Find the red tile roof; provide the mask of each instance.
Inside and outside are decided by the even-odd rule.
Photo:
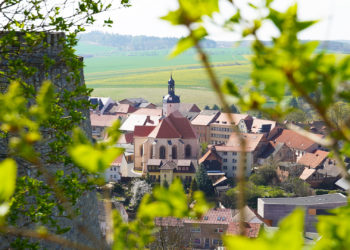
[[[274,140],[275,143],[284,143],[289,147],[295,149],[302,150],[306,150],[315,144],[317,144],[315,142],[308,138],[303,136],[296,132],[291,130],[285,129],[284,129],[281,134],[277,136]],[[315,135],[322,137],[324,136],[316,134]]]
[[[146,108],[140,108],[133,113],[134,114],[146,115],[151,116],[162,116],[162,109]]]
[[[149,137],[156,138],[181,138],[181,134],[178,132],[169,119],[166,118],[162,120],[161,121],[156,127],[149,135]]]
[[[131,132],[129,133],[121,134],[121,136],[119,138],[118,143],[121,144],[131,144],[133,143],[134,133],[135,132]]]
[[[197,138],[195,133],[191,125],[189,120],[183,116],[177,111],[176,111],[172,113],[168,116],[169,117],[164,118],[149,135],[149,137],[156,138],[181,138],[186,139]]]
[[[316,152],[312,153],[306,153],[299,159],[297,163],[314,168],[318,167],[327,157],[329,153],[329,152],[324,151],[320,150],[316,150]]]
[[[120,165],[122,162],[123,154],[122,154],[116,158],[112,163],[111,165],[114,166],[120,166]]]
[[[157,127],[155,126],[135,126],[134,133],[134,137],[147,137],[152,131],[153,130]]]
[[[100,115],[92,113],[90,114],[91,126],[104,127],[108,127],[112,126],[112,124],[121,116],[117,115]]]
[[[170,217],[156,217],[155,220],[155,225],[158,226],[177,226],[181,227],[183,226],[183,222],[182,219]]]
[[[261,227],[261,224],[257,223],[246,223],[245,221],[244,225],[245,231],[245,236],[249,238],[254,238],[258,237],[259,232]],[[235,235],[239,235],[239,230],[240,232],[239,222],[231,222],[228,227],[227,231],[225,232],[228,234]]]

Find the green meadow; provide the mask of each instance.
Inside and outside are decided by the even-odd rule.
[[[119,51],[113,47],[103,46],[85,43],[80,43],[77,48],[77,54],[84,56],[85,67],[84,71],[86,84],[90,87],[95,89],[92,95],[99,96],[108,96],[116,100],[131,97],[142,97],[154,103],[159,104],[161,103],[163,95],[167,94],[167,82],[172,72],[176,85],[176,93],[181,97],[181,102],[196,103],[200,106],[217,104],[218,102],[215,95],[212,90],[205,71],[198,60],[195,51],[191,50],[173,59],[168,59],[169,50],[125,51]],[[245,47],[234,47],[230,48],[218,48],[206,49],[209,55],[216,74],[221,81],[227,78],[234,80],[237,84],[242,85],[249,80],[250,65],[247,57],[250,53],[249,49]]]

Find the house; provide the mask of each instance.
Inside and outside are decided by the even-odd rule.
[[[142,108],[156,109],[157,107],[158,106],[152,103],[148,102],[146,103],[142,103],[137,107]]]
[[[123,116],[117,115],[103,115],[92,113],[90,113],[90,117],[92,132],[92,137],[96,139],[103,139],[106,135],[106,128],[111,127],[115,121],[116,122],[117,120],[121,121],[123,120]]]
[[[202,111],[200,109],[196,104],[188,103],[180,103],[179,110],[180,113],[185,112],[194,112],[198,113]]]
[[[266,120],[262,119],[254,118],[250,129],[250,133],[266,133],[268,134],[271,130],[275,128],[276,124],[276,121]]]
[[[161,117],[162,115],[162,109],[154,108],[141,108],[137,109],[133,114],[138,115],[157,116]]]
[[[176,238],[178,242],[185,245],[176,245],[175,249],[183,249],[187,248],[196,249],[218,249],[218,247],[223,246],[222,237],[226,234],[232,234],[236,235],[239,234],[239,222],[234,218],[239,216],[239,210],[228,209],[224,208],[214,208],[216,209],[211,209],[200,218],[199,219],[189,218],[178,219],[176,218],[156,218],[155,223],[160,229],[160,230],[156,236],[156,241],[159,240],[160,234],[167,239]],[[263,222],[259,221],[253,222],[247,221],[255,219],[245,220],[245,235],[248,237],[253,238],[257,237]]]
[[[246,176],[250,175],[252,168],[252,166],[257,160],[258,155],[260,155],[267,143],[266,137],[262,134],[232,133],[226,145],[216,145],[215,147],[216,151],[222,159],[222,165],[223,172],[225,172],[227,177],[235,177],[237,173],[239,162],[243,152],[244,152],[246,159]],[[241,136],[245,143],[245,148],[242,148],[241,140]]]
[[[108,97],[90,97],[89,99],[90,103],[96,106],[94,109],[92,109],[90,110],[94,113],[102,114],[105,114],[105,110],[108,108],[109,108],[116,103],[115,101]]]
[[[320,145],[308,138],[292,130],[277,128],[277,132],[273,135],[271,139],[270,139],[273,144],[282,143],[283,143],[287,146],[293,150],[297,158],[297,160],[306,153],[311,153],[315,151],[320,148]],[[322,135],[314,134],[317,136],[323,137]]]
[[[196,133],[200,143],[209,143],[210,141],[210,124],[216,120],[220,114],[220,111],[210,110],[203,110],[192,120],[191,121],[192,126],[194,129]]]
[[[337,181],[341,178],[341,169],[336,166],[336,161],[328,158],[329,152],[324,151],[320,150],[317,150],[313,153],[305,153],[297,162],[305,167],[303,172],[300,176],[300,178],[310,184],[311,187],[316,188],[321,186],[326,187],[332,187],[335,183]]]
[[[207,171],[222,171],[222,159],[220,155],[216,152],[216,150],[215,146],[211,146],[207,152],[199,159],[198,163],[204,166]]]
[[[278,222],[290,213],[297,207],[302,207],[305,211],[305,218],[304,223],[305,231],[310,232],[316,232],[315,224],[317,223],[317,215],[324,215],[328,214],[327,210],[347,205],[347,197],[339,193],[329,194],[310,196],[304,197],[282,198],[258,198],[258,215],[260,215],[269,226],[276,226]]]
[[[132,105],[128,104],[118,104],[118,105],[112,108],[109,112],[113,114],[122,114],[126,115],[132,113],[136,111],[136,107],[135,109]]]
[[[288,180],[289,177],[294,177],[299,178],[302,173],[303,173],[305,166],[302,165],[297,163],[289,162],[277,162],[278,166],[276,170],[277,178],[278,178],[280,182],[284,182]]]
[[[138,108],[139,107],[141,103],[148,103],[148,101],[143,98],[128,98],[124,99],[120,101],[119,100],[119,104],[127,104],[131,105],[136,108]]]
[[[146,173],[148,173],[152,181],[161,183],[161,184],[165,182],[170,183],[176,178],[180,178],[184,184],[190,185],[191,181],[195,178],[196,169],[196,165],[195,161],[182,159],[183,160],[172,160],[168,161],[159,159],[148,159]]]
[[[150,159],[155,159],[166,160],[163,162],[174,160],[182,160],[184,159],[197,161],[199,154],[199,144],[195,133],[189,121],[177,111],[174,111],[168,116],[164,118],[155,126],[135,126],[134,137],[135,169],[144,173],[146,173],[148,161]]]
[[[105,170],[105,178],[106,182],[118,182],[121,178],[121,165],[123,164],[127,164],[126,161],[124,154],[122,154],[114,160],[109,168]]]
[[[122,132],[127,133],[134,132],[136,126],[155,126],[159,123],[161,116],[151,116],[143,114],[135,114],[133,113],[128,116],[121,126],[120,129]]]
[[[257,161],[259,165],[262,165],[270,160],[276,161],[279,162],[289,162],[294,163],[298,160],[294,151],[284,143],[274,143],[270,141],[266,146],[265,148],[259,156]]]
[[[210,144],[218,144],[227,143],[231,135],[234,131],[234,127],[238,127],[239,131],[247,133],[253,121],[253,117],[249,115],[245,114],[225,113],[221,113],[214,121],[210,123]],[[232,119],[232,124],[230,123]]]

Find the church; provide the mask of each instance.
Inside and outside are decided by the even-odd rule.
[[[175,177],[181,178],[184,182],[190,182],[194,177],[197,167],[197,160],[199,156],[200,147],[198,139],[194,130],[191,125],[190,121],[179,112],[180,102],[180,97],[175,94],[175,82],[171,75],[168,84],[168,94],[163,97],[163,116],[157,126],[135,126],[134,134],[135,170],[142,171],[143,175],[148,173],[153,180],[162,183],[166,180],[170,184]]]

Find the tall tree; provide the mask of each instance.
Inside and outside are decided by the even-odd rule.
[[[198,171],[197,169],[196,178],[196,182],[198,186],[198,189],[202,191],[208,196],[212,196],[214,193],[214,191],[211,179],[209,178],[206,170],[204,166],[202,165],[200,165]]]

